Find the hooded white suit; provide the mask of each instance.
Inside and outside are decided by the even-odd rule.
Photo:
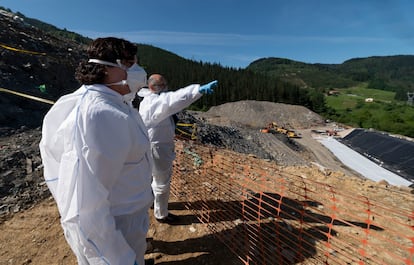
[[[58,100],[44,118],[40,148],[46,182],[57,204],[61,217],[61,222],[67,240],[78,259],[79,264],[133,265],[135,260],[140,265],[145,264],[143,259],[146,247],[145,239],[148,228],[148,210],[153,200],[151,189],[151,161],[150,146],[147,131],[137,111],[126,104],[122,95],[103,85],[83,86],[73,93],[62,97]]]
[[[165,218],[168,214],[168,203],[170,188],[170,183],[172,172],[172,164],[175,157],[174,144],[175,128],[175,124],[173,120],[172,115],[184,109],[200,98],[202,95],[199,91],[199,85],[190,85],[175,91],[164,92],[159,94],[153,93],[148,89],[143,88],[138,92],[138,96],[144,97],[139,107],[139,112],[148,130],[150,140],[154,166],[152,172],[153,177],[152,186],[154,194],[154,216],[159,219]]]

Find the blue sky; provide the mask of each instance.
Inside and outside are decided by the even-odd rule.
[[[185,58],[204,62],[219,63],[223,66],[244,68],[257,59],[265,57],[280,57],[308,63],[340,63],[351,58],[405,54],[414,55],[414,1],[406,0],[395,1],[381,0],[288,0],[258,0],[254,1],[238,0],[128,0],[121,1],[107,0],[92,1],[83,0],[0,0],[0,6],[22,13],[26,16],[93,38],[105,36],[115,36],[124,38],[137,43],[149,44],[167,50]]]

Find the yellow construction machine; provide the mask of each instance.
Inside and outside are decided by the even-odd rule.
[[[295,132],[295,131],[288,129],[284,128],[283,126],[279,126],[276,122],[271,122],[265,127],[260,130],[263,133],[278,133],[283,134],[290,138],[300,138],[302,137]]]

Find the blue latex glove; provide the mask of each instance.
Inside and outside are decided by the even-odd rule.
[[[203,85],[199,87],[199,92],[203,94],[212,94],[214,92],[213,88],[217,87],[218,83],[218,81],[216,80],[213,81],[207,84]]]

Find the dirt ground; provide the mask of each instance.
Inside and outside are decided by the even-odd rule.
[[[58,211],[53,200],[48,199],[28,210],[15,214],[12,218],[0,225],[1,232],[0,239],[0,265],[23,264],[49,265],[54,264],[64,265],[76,264],[76,260],[65,240],[60,224]],[[183,208],[180,203],[171,203],[172,212],[180,216],[181,220],[180,224],[172,226],[155,222],[151,213],[151,226],[148,235],[150,253],[146,255],[148,259],[152,258],[156,260],[156,264],[212,264],[240,264],[237,258],[229,253],[225,246],[209,234],[205,224],[201,224],[192,213]]]
[[[76,264],[76,261],[64,238],[59,219],[59,215],[55,203],[52,198],[48,198],[34,205],[28,210],[16,212],[0,224],[0,265],[29,264],[43,265],[50,264]],[[186,210],[182,203],[171,197],[170,204],[171,212],[180,216],[181,220],[179,225],[162,224],[155,222],[151,213],[151,225],[148,235],[149,245],[149,251],[146,257],[155,259],[155,264],[208,264],[214,265],[227,264],[242,264],[240,260],[236,257],[221,243],[209,233],[206,225],[199,222],[192,212]],[[312,137],[311,129],[321,128],[322,124],[312,119],[309,125],[304,126],[304,122],[301,123],[302,127],[297,129],[302,134],[302,138],[296,140],[308,151],[300,153],[298,160],[302,159],[310,164],[317,165],[322,171],[326,169],[337,173],[341,178],[329,180],[336,186],[346,189],[361,189],[360,176],[350,170],[333,157],[331,153]],[[225,112],[222,107],[220,116],[212,112],[204,114],[203,118],[212,123],[220,124],[242,123],[231,117],[223,118]],[[310,178],[314,177],[324,179],[324,174],[317,173],[313,176],[311,171],[302,166],[284,167],[283,171],[306,175]],[[264,135],[262,140],[267,144],[267,148],[271,150],[281,143],[272,140],[271,135]],[[387,197],[388,190],[382,188],[376,193],[380,197]],[[353,181],[344,181],[344,175],[352,176]],[[250,115],[239,115],[245,119],[254,118]],[[259,125],[269,118],[263,116],[261,122],[256,120]],[[405,190],[406,196],[412,196],[409,190]],[[303,116],[310,117],[309,113]],[[411,199],[406,203],[412,203]],[[383,183],[377,185],[387,185]],[[282,149],[286,152],[290,151]]]

